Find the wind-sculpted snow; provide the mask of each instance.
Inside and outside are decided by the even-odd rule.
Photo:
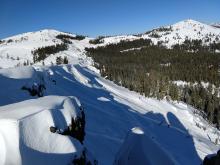
[[[1,157],[0,164],[14,164],[18,165],[21,164],[31,164],[35,165],[42,164],[68,164],[74,159],[74,155],[80,155],[83,149],[82,145],[75,139],[65,136],[58,134],[51,133],[49,129],[51,126],[55,126],[61,129],[66,129],[68,125],[70,125],[72,116],[75,119],[79,110],[79,106],[77,102],[76,98],[61,97],[55,96],[48,96],[42,98],[29,100],[18,103],[8,105],[0,107],[0,146],[2,146],[0,152]]]
[[[136,93],[119,86],[103,78],[97,73],[91,70],[91,66],[82,64],[76,64],[72,65],[48,66],[40,67],[27,67],[15,69],[0,69],[0,83],[1,87],[0,100],[0,122],[5,123],[0,125],[0,141],[1,145],[0,154],[0,163],[7,161],[14,161],[21,162],[25,164],[34,161],[38,164],[51,164],[53,160],[59,164],[62,162],[70,162],[75,153],[80,153],[82,147],[79,142],[67,136],[52,134],[48,131],[49,126],[57,125],[63,129],[69,124],[71,116],[77,113],[77,107],[81,105],[85,108],[86,124],[86,133],[84,145],[97,160],[99,164],[109,165],[114,163],[117,158],[126,158],[126,154],[119,154],[126,143],[129,130],[135,127],[139,127],[143,129],[144,134],[137,134],[138,131],[133,131],[137,137],[135,141],[131,140],[126,147],[130,148],[127,154],[131,155],[142,145],[148,147],[141,147],[140,154],[134,155],[139,158],[147,155],[146,161],[155,162],[158,157],[174,164],[200,164],[202,160],[206,155],[217,151],[219,145],[215,145],[214,142],[219,132],[200,117],[193,114],[193,108],[183,103],[171,102],[164,100],[160,101],[152,98],[146,98]],[[46,88],[44,92],[44,97],[40,98],[36,96],[33,97],[26,91],[20,89],[24,85],[30,86],[35,82],[44,84]],[[206,127],[205,130],[196,126],[198,123]],[[24,72],[33,74],[24,74],[24,77],[11,75],[21,75]],[[9,159],[12,152],[15,159]],[[156,156],[152,153],[157,153],[160,155]]]

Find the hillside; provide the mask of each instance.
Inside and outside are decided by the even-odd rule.
[[[25,62],[28,65],[33,64],[33,51],[39,48],[50,46],[63,43],[64,42],[60,39],[56,37],[59,35],[65,35],[70,36],[74,38],[77,35],[57,31],[55,30],[54,30],[47,29],[39,31],[26,33],[11,37],[1,40],[3,41],[0,45],[0,67],[3,68],[18,66],[22,66]],[[83,59],[84,55],[84,49],[85,47],[89,47],[89,38],[82,39],[84,40],[71,39],[69,40],[73,43],[69,44],[68,45],[68,50],[64,51],[61,53],[56,53],[47,58],[42,61],[40,61],[35,65],[42,65],[43,61],[45,65],[50,65],[51,63],[56,64],[56,58],[59,56],[63,57],[66,56],[69,60],[69,62],[74,63],[74,62],[78,63],[80,59],[79,60],[78,55],[82,56]]]
[[[220,43],[220,29],[214,26],[202,23],[194,20],[189,19],[187,20],[181,21],[172,25],[164,26],[162,26],[146,32],[145,33],[141,33],[137,35],[130,35],[116,36],[100,38],[101,42],[97,45],[100,46],[104,46],[108,44],[115,44],[120,42],[121,41],[130,41],[143,38],[144,39],[151,39],[156,46],[159,43],[169,48],[176,44],[181,44],[186,40],[202,40],[203,45],[208,45],[214,42]]]
[[[14,69],[1,69],[0,84],[2,88],[0,106],[0,122],[5,123],[0,125],[1,146],[6,146],[0,150],[1,162],[19,161],[23,162],[31,160],[43,164],[56,154],[62,153],[64,158],[56,163],[70,161],[75,156],[69,153],[76,153],[80,152],[80,147],[78,143],[64,135],[54,134],[49,132],[49,127],[54,124],[64,129],[66,124],[70,122],[70,113],[75,113],[69,104],[62,103],[65,98],[59,96],[64,96],[77,97],[85,108],[86,122],[86,133],[84,145],[100,164],[112,164],[115,160],[126,136],[128,131],[134,127],[138,127],[142,128],[147,139],[151,139],[153,143],[157,143],[157,150],[163,150],[159,152],[169,153],[171,160],[180,164],[200,164],[205,155],[216,151],[219,148],[214,143],[218,135],[215,129],[200,117],[193,113],[193,108],[183,103],[169,102],[164,100],[160,101],[155,99],[145,98],[136,93],[116,85],[109,81],[102,78],[96,73],[92,71],[85,66],[79,65],[68,65],[49,67],[37,67],[39,68],[26,67]],[[33,82],[39,82],[43,80],[46,87],[44,93],[45,97],[41,98],[33,97],[26,91],[21,90],[22,85],[31,86]],[[12,134],[16,142],[11,146],[9,142]],[[18,158],[10,159],[8,158],[12,151]],[[137,142],[129,140],[130,146],[135,146]],[[146,152],[154,148],[145,148]],[[51,163],[55,163],[57,159],[53,159]],[[66,147],[59,148],[59,144]],[[52,80],[57,80],[55,85]],[[18,133],[19,127],[20,136]]]
[[[201,164],[204,157],[209,154],[216,152],[220,146],[219,138],[220,134],[219,130],[202,117],[199,110],[180,100],[174,101],[165,97],[159,98],[152,96],[148,97],[131,90],[122,86],[123,81],[115,81],[114,76],[105,75],[108,64],[114,63],[114,68],[127,67],[117,57],[128,59],[129,67],[126,71],[135,67],[132,62],[144,63],[143,59],[129,60],[135,55],[142,57],[141,51],[148,52],[148,40],[139,40],[150,38],[154,44],[161,41],[169,41],[165,43],[168,48],[177,43],[183,42],[183,38],[194,39],[202,39],[204,44],[212,43],[220,34],[220,29],[191,20],[186,20],[165,28],[156,29],[144,34],[136,35],[129,35],[99,38],[92,43],[95,39],[53,30],[45,30],[26,33],[4,39],[0,44],[0,84],[1,88],[0,97],[0,164],[40,164],[74,164],[74,160],[86,163],[105,165],[134,164],[141,160],[145,164],[171,164],[190,165]],[[94,52],[109,49],[100,53],[101,57],[99,60],[104,60],[106,66],[102,67],[103,64],[88,52],[91,47]],[[58,56],[67,57],[69,64],[56,65]],[[138,76],[130,72],[128,73],[138,79],[141,74],[149,75],[143,68],[138,68]],[[66,44],[65,50],[57,50],[50,55],[51,50],[56,48],[55,45]],[[38,60],[34,63],[34,50],[38,57],[42,54],[48,53],[42,60]],[[163,60],[160,71],[173,64]],[[149,82],[156,84],[157,72],[149,72],[155,79]],[[78,123],[82,118],[85,112],[85,125]],[[176,52],[162,48],[169,55]],[[155,57],[157,62],[162,59],[159,53]],[[205,42],[206,38],[211,33],[210,42]],[[85,135],[81,140],[78,133]],[[181,37],[176,39],[176,32]],[[57,128],[53,133],[51,127]],[[124,73],[117,70],[113,73]],[[131,78],[130,83],[137,81]],[[75,132],[68,131],[73,127]],[[83,128],[83,132],[75,131]],[[28,60],[28,66],[23,66],[25,61],[26,65]],[[160,48],[155,51],[162,52]],[[122,56],[126,54],[131,56]]]
[[[187,20],[181,21],[173,25],[163,27],[147,32],[149,34],[145,34],[144,33],[143,38],[150,38],[152,39],[154,43],[161,42],[163,42],[166,46],[170,48],[172,45],[179,44],[183,43],[186,39],[191,40],[202,40],[203,44],[207,45],[214,42],[220,42],[220,29],[200,22],[189,19],[190,20]]]

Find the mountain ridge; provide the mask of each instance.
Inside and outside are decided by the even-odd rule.
[[[84,37],[86,38],[80,41],[72,39],[70,39],[72,43],[69,46],[68,50],[64,52],[72,62],[75,56],[70,53],[71,50],[74,54],[83,54],[86,47],[91,47],[104,46],[111,43],[115,44],[121,41],[131,41],[139,39],[151,39],[154,44],[161,44],[169,48],[176,44],[182,44],[186,39],[191,40],[202,40],[203,45],[208,45],[214,42],[220,42],[220,29],[212,26],[195,21],[191,19],[187,20],[181,21],[169,26],[162,26],[158,28],[152,30],[138,35],[127,35],[104,37],[100,39],[101,42],[97,44],[90,43],[91,40],[94,40],[94,38]],[[54,45],[63,43],[61,42],[63,41],[56,37],[56,36],[61,34],[76,37],[76,34],[73,34],[59,31],[52,29],[45,29],[33,32],[29,32],[13,36],[3,39],[0,45],[0,57],[1,61],[0,63],[0,67],[4,68],[22,65],[28,61],[28,63],[33,63],[33,56],[32,51],[38,48]],[[48,65],[52,63],[56,63],[56,57],[61,56],[63,57],[63,53],[57,53],[44,60],[44,65]],[[43,61],[40,61],[36,64],[40,65]]]

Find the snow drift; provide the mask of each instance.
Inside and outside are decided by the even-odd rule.
[[[74,159],[74,155],[79,156],[83,149],[82,145],[76,139],[58,134],[49,132],[49,126],[55,126],[59,128],[64,129],[71,123],[71,118],[76,117],[79,110],[78,100],[75,98],[51,96],[41,98],[29,100],[1,107],[0,110],[0,147],[1,145],[0,153],[1,157],[0,160],[0,164],[24,164],[22,165],[29,164],[37,165],[40,164],[68,164]]]

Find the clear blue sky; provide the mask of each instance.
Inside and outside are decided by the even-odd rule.
[[[3,38],[17,34],[30,31],[34,31],[42,29],[49,28],[80,34],[91,36],[105,35],[128,34],[142,32],[144,32],[154,27],[171,24],[181,20],[191,18],[200,21],[209,23],[212,22],[220,22],[220,0],[0,0],[0,38]]]

